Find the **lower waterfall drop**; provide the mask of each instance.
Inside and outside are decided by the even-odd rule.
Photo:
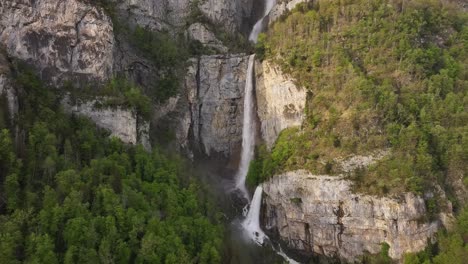
[[[262,230],[260,226],[260,216],[261,204],[263,189],[260,185],[256,189],[250,205],[250,208],[248,212],[246,217],[242,223],[242,227],[246,232],[247,236],[258,244],[263,245],[266,236]]]

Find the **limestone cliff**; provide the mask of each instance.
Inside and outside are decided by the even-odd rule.
[[[400,259],[405,252],[417,252],[424,249],[428,240],[434,239],[434,235],[439,227],[439,221],[425,222],[426,210],[425,202],[422,198],[409,193],[403,194],[398,198],[380,197],[352,193],[352,182],[341,177],[321,175],[313,175],[305,171],[292,171],[274,177],[263,185],[265,195],[264,199],[265,205],[264,223],[267,230],[286,242],[289,248],[294,249],[304,254],[319,254],[338,257],[351,261],[366,252],[374,254],[380,252],[382,243],[387,243],[390,247],[389,256],[395,259]]]
[[[305,115],[304,111],[306,100],[306,90],[301,87],[297,87],[292,78],[282,73],[279,67],[268,61],[263,61],[263,63],[257,63],[256,70],[256,94],[258,111],[258,115],[261,125],[261,131],[262,137],[268,148],[272,147],[281,131],[289,127],[297,126],[301,125]]]
[[[0,43],[6,46],[6,50],[10,56],[26,61],[37,68],[42,78],[57,85],[62,85],[64,80],[79,81],[84,84],[89,81],[101,81],[109,78],[113,67],[113,46],[114,40],[112,23],[102,10],[92,6],[76,0],[40,0],[36,1],[22,0],[17,1],[5,0],[0,6]]]
[[[134,110],[120,107],[98,107],[101,101],[106,99],[102,98],[96,98],[95,100],[83,102],[73,102],[68,98],[64,98],[63,103],[65,110],[73,114],[88,117],[99,127],[107,130],[111,132],[111,136],[114,136],[129,144],[141,143],[148,149],[152,148],[150,147],[148,137],[148,124],[139,118]]]
[[[18,112],[18,99],[17,94],[11,79],[11,73],[7,59],[0,50],[0,96],[5,96],[7,105],[6,106],[11,122],[12,126],[14,124],[13,119]],[[0,107],[6,107],[1,104]]]
[[[270,13],[269,18],[269,23],[273,23],[275,21],[282,15],[294,9],[298,4],[310,1],[312,0],[281,0],[277,2],[277,3],[273,8]]]
[[[198,59],[192,59],[188,68],[185,83],[185,90],[177,106],[182,118],[178,120],[176,131],[177,140],[182,148],[198,150],[205,155],[220,154],[225,157],[229,157],[235,152],[240,150],[241,143],[242,127],[243,95],[247,68],[248,56],[241,54],[236,55],[223,55],[203,56]]]

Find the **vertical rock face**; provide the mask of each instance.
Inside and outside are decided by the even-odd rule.
[[[189,22],[193,22],[191,15],[199,9],[203,14],[213,22],[220,25],[230,33],[240,32],[246,21],[251,15],[254,0],[161,0],[128,0],[121,2],[115,2],[122,15],[129,22],[134,25],[139,25],[154,30],[172,30],[183,27]]]
[[[99,127],[110,131],[112,136],[114,136],[120,139],[124,142],[130,144],[142,143],[147,148],[151,148],[148,143],[148,127],[147,123],[139,124],[137,114],[131,109],[104,107],[100,108],[94,107],[100,100],[91,101],[75,104],[71,103],[67,98],[63,103],[67,111],[73,114],[88,117]]]
[[[192,60],[192,64],[189,68],[186,80],[187,97],[189,113],[181,120],[180,131],[178,140],[182,145],[191,138],[201,151],[208,156],[215,153],[223,154],[225,157],[229,157],[235,151],[240,149],[242,132],[243,99],[248,57],[244,55],[216,55],[212,56],[203,56],[198,60]],[[190,120],[186,119],[190,116]]]
[[[31,63],[39,70],[42,78],[56,84],[60,84],[64,80],[75,80],[84,82],[91,81],[101,81],[107,79],[112,72],[113,58],[112,54],[114,38],[111,20],[101,10],[76,0],[39,0],[35,1],[25,0],[10,1],[6,0],[0,6],[0,42],[5,45],[9,55]]]
[[[9,63],[4,55],[0,49],[0,96],[5,96],[7,101],[7,106],[0,105],[0,107],[7,107],[9,115],[13,126],[13,118],[18,112],[18,100],[14,86],[11,80],[11,74],[9,66]]]
[[[223,44],[220,40],[218,40],[214,34],[206,28],[206,26],[201,23],[194,23],[187,29],[188,35],[191,39],[199,41],[204,46],[212,49],[222,53],[225,53],[229,50]]]
[[[118,1],[116,0],[115,3],[119,10],[123,19],[132,24],[141,26],[149,29],[158,31],[165,29],[165,30],[183,26],[186,22],[186,20],[190,12],[190,4],[193,0],[132,0]]]
[[[433,239],[439,225],[437,221],[430,223],[424,221],[426,214],[425,200],[412,194],[404,194],[398,199],[351,193],[351,182],[340,177],[312,175],[304,170],[285,173],[274,177],[263,185],[264,189],[266,206],[265,210],[264,223],[268,232],[277,234],[291,248],[306,254],[322,254],[328,256],[337,256],[352,262],[358,256],[366,252],[377,253],[381,251],[381,243],[385,242],[390,245],[389,256],[395,259],[400,259],[405,252],[416,252],[424,249],[429,239]]]
[[[261,129],[262,137],[265,141],[268,147],[271,148],[275,142],[280,132],[286,128],[294,126],[300,126],[305,116],[304,112],[306,100],[306,89],[296,86],[291,78],[283,74],[280,69],[269,61],[264,61],[261,65],[257,65],[256,90],[258,114],[261,124]]]
[[[253,5],[254,0],[201,0],[199,6],[200,10],[210,19],[215,22],[221,25],[228,31],[233,33],[241,31],[243,27],[245,22],[251,17]]]
[[[178,97],[169,99],[165,105],[157,106],[155,110],[156,114],[152,123],[162,125],[174,123],[170,130],[174,130],[178,147],[190,153],[197,152],[207,156],[214,156],[218,154],[225,158],[229,158],[240,150],[242,142],[242,123],[244,90],[248,59],[249,57],[243,54],[232,54],[228,55],[220,55],[204,56],[190,60],[185,79],[184,89]]]

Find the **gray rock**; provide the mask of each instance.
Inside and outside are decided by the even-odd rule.
[[[216,36],[210,31],[206,28],[206,26],[201,23],[193,23],[187,30],[188,36],[192,39],[198,41],[204,45],[204,46],[215,50],[222,53],[226,53],[228,50],[228,48],[222,44],[222,42],[216,38]]]
[[[198,59],[189,60],[184,90],[179,98],[170,100],[166,105],[157,107],[157,118],[153,123],[163,123],[169,112],[175,112],[175,131],[178,147],[186,150],[191,156],[194,151],[209,156],[213,156],[219,154],[223,157],[230,158],[240,150],[242,134],[243,97],[248,59],[245,54],[233,54],[229,55],[221,55],[203,56]]]
[[[296,86],[292,78],[282,73],[281,69],[270,62],[265,60],[262,64],[257,63],[256,70],[256,94],[257,98],[258,114],[261,124],[261,129],[262,137],[265,141],[268,148],[272,147],[281,131],[289,127],[300,126],[305,116],[304,112],[306,100],[306,89]]]
[[[193,69],[189,69],[189,74],[187,78],[188,99],[191,113],[191,120],[192,136],[194,141],[198,143],[199,147],[206,155],[210,156],[213,152],[222,154],[227,157],[240,148],[241,143],[242,131],[243,95],[247,68],[248,56],[242,55],[215,55],[213,56],[202,56],[196,64],[192,65]]]
[[[118,107],[96,107],[96,104],[100,104],[100,101],[105,100],[105,98],[97,99],[85,102],[71,102],[70,98],[65,98],[62,102],[66,111],[72,114],[83,116],[89,118],[99,127],[107,130],[111,132],[111,136],[114,136],[120,139],[125,143],[130,144],[134,144],[141,143],[147,150],[151,149],[148,136],[149,130],[149,124],[146,122],[141,122],[133,109],[129,109]]]
[[[244,23],[251,17],[253,5],[253,0],[201,0],[200,3],[200,10],[210,19],[216,23],[223,26],[226,31],[233,33],[240,32],[242,28]]]
[[[138,25],[154,31],[167,30],[172,30],[184,26],[186,22],[186,20],[190,13],[190,4],[193,0],[127,0],[123,1],[116,1],[116,5],[120,12],[121,18],[133,25]]]
[[[275,6],[274,6],[269,15],[269,22],[270,24],[276,21],[279,17],[285,13],[294,9],[298,4],[311,1],[312,0],[279,0]]]
[[[0,96],[4,95],[7,100],[7,106],[9,117],[11,121],[11,125],[14,125],[14,121],[13,119],[18,113],[18,106],[19,108],[17,93],[11,78],[11,72],[9,67],[9,63],[4,55],[2,51],[0,51]]]
[[[321,175],[313,175],[305,171],[294,171],[277,175],[263,185],[265,194],[264,201],[266,206],[264,221],[267,230],[278,234],[282,240],[286,242],[289,248],[298,250],[307,254],[315,253],[330,256],[338,256],[352,262],[359,256],[366,252],[374,254],[381,251],[381,243],[385,242],[390,245],[389,256],[394,259],[400,259],[405,252],[417,252],[424,249],[429,239],[434,240],[439,226],[439,221],[429,222],[422,221],[426,214],[425,202],[422,198],[409,193],[403,194],[400,199],[351,193],[352,182],[340,177]]]
[[[112,53],[114,41],[112,23],[102,10],[76,0],[40,0],[34,1],[21,0],[17,1],[4,1],[0,7],[0,43],[4,44],[9,55],[31,63],[39,70],[40,76],[56,85],[62,84],[63,80],[76,80],[85,83],[91,81],[100,81],[108,79],[112,72],[113,58]]]

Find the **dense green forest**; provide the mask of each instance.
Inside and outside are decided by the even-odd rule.
[[[220,263],[223,229],[212,204],[199,184],[183,171],[189,171],[180,158],[165,155],[156,148],[150,154],[140,146],[127,146],[115,138],[109,138],[108,133],[97,129],[89,120],[65,114],[60,105],[59,90],[44,85],[31,71],[18,66],[15,85],[20,97],[20,112],[11,125],[9,118],[1,118],[0,127],[0,263]],[[7,116],[2,108],[2,117]]]
[[[308,90],[307,119],[302,128],[294,128],[283,132],[271,153],[260,149],[258,159],[254,162],[250,176],[250,183],[258,183],[280,171],[303,168],[312,172],[336,175],[342,173],[335,158],[356,154],[369,155],[381,150],[391,152],[382,161],[366,170],[360,170],[352,175],[357,191],[380,195],[409,191],[421,193],[435,182],[445,187],[447,182],[465,172],[468,161],[468,68],[468,37],[467,14],[448,1],[430,0],[405,1],[401,0],[356,0],[338,1],[321,0],[299,5],[289,14],[283,16],[271,26],[267,33],[260,36],[256,49],[260,57],[271,60],[280,65],[283,71],[293,76],[299,85]],[[468,187],[468,178],[463,181]]]

